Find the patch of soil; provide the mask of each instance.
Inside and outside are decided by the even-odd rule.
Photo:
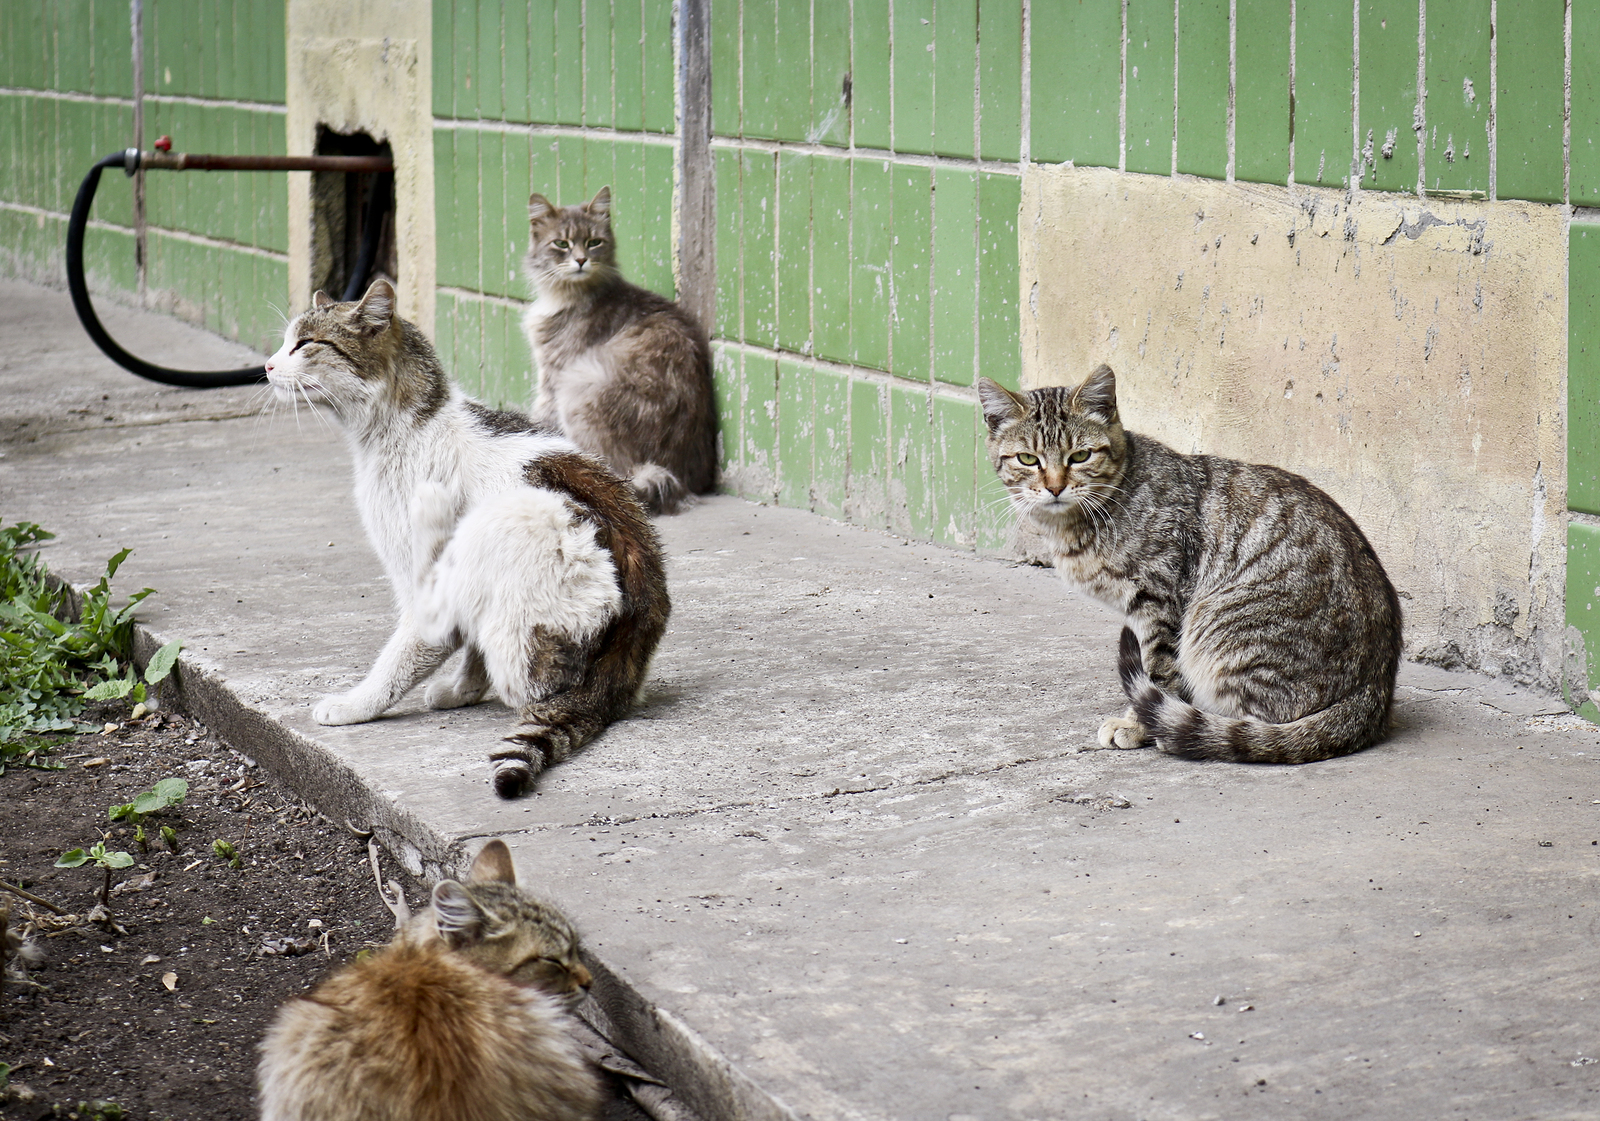
[[[12,925],[29,927],[45,962],[0,987],[0,1063],[11,1064],[10,1091],[0,1091],[0,1118],[28,1121],[49,1117],[245,1120],[257,1117],[253,1091],[257,1041],[280,1003],[312,987],[332,967],[391,938],[395,921],[375,889],[365,841],[322,817],[272,776],[188,717],[166,711],[130,721],[124,708],[98,714],[117,727],[57,745],[53,756],[66,770],[9,767],[0,778],[0,879],[61,907],[65,917],[13,895]],[[146,821],[148,850],[141,850],[131,826],[110,824],[106,812],[171,776],[189,782],[186,800]],[[109,922],[92,920],[105,873],[89,864],[70,870],[52,866],[62,852],[91,845],[107,833],[106,849],[127,851],[137,863],[112,875]],[[382,873],[400,881],[414,910],[426,903],[426,888],[385,857]],[[217,839],[232,843],[243,865],[237,870],[212,850]],[[608,1106],[607,1118],[643,1118],[620,1098]],[[158,836],[162,823],[176,829],[178,851],[168,852]],[[80,1103],[113,1102],[123,1112],[80,1110]]]

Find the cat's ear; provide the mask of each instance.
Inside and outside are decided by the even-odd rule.
[[[468,882],[472,883],[495,882],[514,885],[516,881],[514,864],[508,848],[503,840],[497,838],[490,841],[481,849],[474,861],[468,876]]]
[[[529,198],[529,218],[531,224],[538,224],[552,217],[556,212],[554,205],[544,196],[534,192]]]
[[[312,303],[314,309],[319,309],[329,305],[335,302],[327,292],[319,289],[313,294]]]
[[[467,889],[455,881],[443,880],[433,887],[432,900],[437,932],[453,949],[483,941],[486,925],[486,917],[477,902]]]
[[[1110,424],[1119,420],[1116,397],[1115,374],[1109,366],[1101,363],[1072,394],[1073,406],[1089,418],[1103,424]]]
[[[1027,404],[1023,398],[986,377],[979,377],[978,392],[985,420],[991,434],[996,434],[1004,427],[1023,418],[1027,412]]]
[[[583,208],[592,215],[605,219],[610,219],[611,193],[609,186],[604,186],[597,193]]]
[[[388,281],[380,278],[372,283],[353,313],[354,319],[361,325],[375,333],[380,333],[390,326],[395,314],[396,294]]]

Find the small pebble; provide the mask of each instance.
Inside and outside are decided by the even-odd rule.
[[[1213,998],[1212,1005],[1221,1007],[1227,1003],[1227,998],[1222,995],[1218,995]]]
[[[1413,931],[1413,937],[1421,937],[1421,931]]]

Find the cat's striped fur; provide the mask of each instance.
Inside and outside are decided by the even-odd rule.
[[[409,922],[390,945],[350,963],[305,996],[288,1001],[278,1012],[264,1039],[258,1074],[263,1121],[529,1121],[598,1121],[602,1108],[602,1086],[574,1040],[567,1011],[591,983],[572,926],[557,909],[517,888],[510,852],[496,839],[482,849],[465,884],[444,880],[433,888],[432,905]]]
[[[1153,737],[1163,751],[1194,758],[1298,764],[1364,749],[1386,735],[1401,647],[1401,617],[1397,595],[1363,533],[1333,499],[1302,477],[1282,469],[1203,455],[1186,455],[1121,427],[1111,368],[1102,365],[1079,386],[1014,393],[985,378],[979,381],[991,459],[1019,511],[1039,524],[1062,579],[1126,615],[1119,662],[1121,680],[1132,706],[1127,716],[1106,721],[1099,734],[1102,746],[1135,747]]]
[[[360,723],[380,715],[463,646],[460,667],[450,679],[431,682],[423,700],[431,708],[456,707],[481,701],[490,687],[519,714],[519,726],[492,758],[495,790],[508,798],[524,792],[541,768],[560,761],[632,706],[671,610],[659,541],[628,486],[566,439],[516,413],[492,410],[462,394],[449,380],[423,333],[396,315],[393,288],[380,279],[359,303],[335,303],[319,292],[312,308],[289,325],[283,346],[267,363],[268,377],[281,396],[325,401],[342,420],[353,452],[356,506],[393,587],[400,613],[397,628],[364,681],[346,693],[321,699],[312,713],[322,725]]]

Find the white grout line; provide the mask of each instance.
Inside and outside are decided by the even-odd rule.
[[[1417,146],[1417,194],[1419,198],[1426,198],[1426,153],[1427,131],[1426,96],[1426,0],[1418,0],[1418,48],[1416,90],[1413,123]]]
[[[809,143],[712,136],[712,148],[756,150],[773,154],[786,153],[824,156],[841,159],[879,160],[899,164],[937,168],[953,168],[998,174],[1021,176],[1021,164],[1017,162],[952,157],[852,147],[848,148]]]
[[[434,117],[433,128],[441,130],[474,131],[537,136],[545,135],[558,137],[623,139],[666,147],[676,147],[677,134],[621,130],[612,127],[513,122],[489,119]]]
[[[977,400],[975,388],[950,385],[930,378],[926,381],[912,379],[878,370],[775,349],[716,336],[711,340],[714,347],[720,347],[739,352],[746,356],[771,361],[783,361],[821,371],[887,386],[895,386],[905,389],[931,393],[935,397],[975,404]]]
[[[189,96],[146,94],[142,97],[146,103],[185,105],[206,108],[215,108],[282,115],[286,114],[286,105],[224,99],[208,99]],[[46,90],[17,87],[0,87],[0,96],[24,97],[63,102],[108,105],[132,109],[135,103],[134,98],[66,91]]]
[[[1237,58],[1236,38],[1237,28],[1237,0],[1229,0],[1229,68],[1226,137],[1227,158],[1225,176],[1225,183],[1234,184],[1236,177],[1236,104]]]
[[[287,262],[287,254],[228,240],[212,238],[179,230],[150,226],[149,233],[208,247],[242,252],[274,261]],[[70,214],[24,204],[0,200],[0,209],[66,222],[70,219]],[[123,226],[97,219],[90,219],[86,228],[126,234],[132,237],[135,231],[131,226]]]
[[[1297,119],[1296,110],[1296,98],[1297,94],[1295,81],[1297,60],[1297,16],[1298,0],[1290,0],[1289,25],[1289,60],[1288,87],[1290,127],[1288,141],[1288,161],[1287,184],[1292,194],[1297,172],[1295,159],[1296,139],[1295,135]]]
[[[1489,168],[1488,175],[1488,201],[1497,200],[1497,109],[1498,87],[1497,73],[1498,37],[1498,0],[1490,0],[1490,96],[1487,134]]]
[[[1572,46],[1572,0],[1566,0],[1564,7],[1564,91],[1563,114],[1563,184],[1562,201],[1570,204],[1571,156],[1572,76],[1573,51]]]
[[[509,297],[504,297],[473,290],[444,285],[437,285],[435,290],[459,300],[468,300],[495,305],[520,313],[526,309],[532,301]]]
[[[1173,0],[1174,22],[1173,85],[1172,103],[1173,107],[1170,143],[1170,168],[1169,175],[1175,177],[1177,173],[1178,161],[1178,151],[1177,128],[1179,116],[1178,99],[1180,63],[1181,0]]]
[[[1128,0],[1121,0],[1120,70],[1119,81],[1119,139],[1118,172],[1127,172],[1127,97],[1128,67]]]
[[[1019,165],[1025,167],[1031,160],[1031,62],[1032,0],[1022,0],[1021,23],[1020,103],[1021,127],[1019,155]]]
[[[1361,188],[1365,173],[1365,165],[1361,155],[1362,147],[1360,129],[1360,0],[1352,0],[1353,21],[1352,58],[1352,151],[1350,157],[1350,171],[1348,175],[1348,191],[1358,192]]]

